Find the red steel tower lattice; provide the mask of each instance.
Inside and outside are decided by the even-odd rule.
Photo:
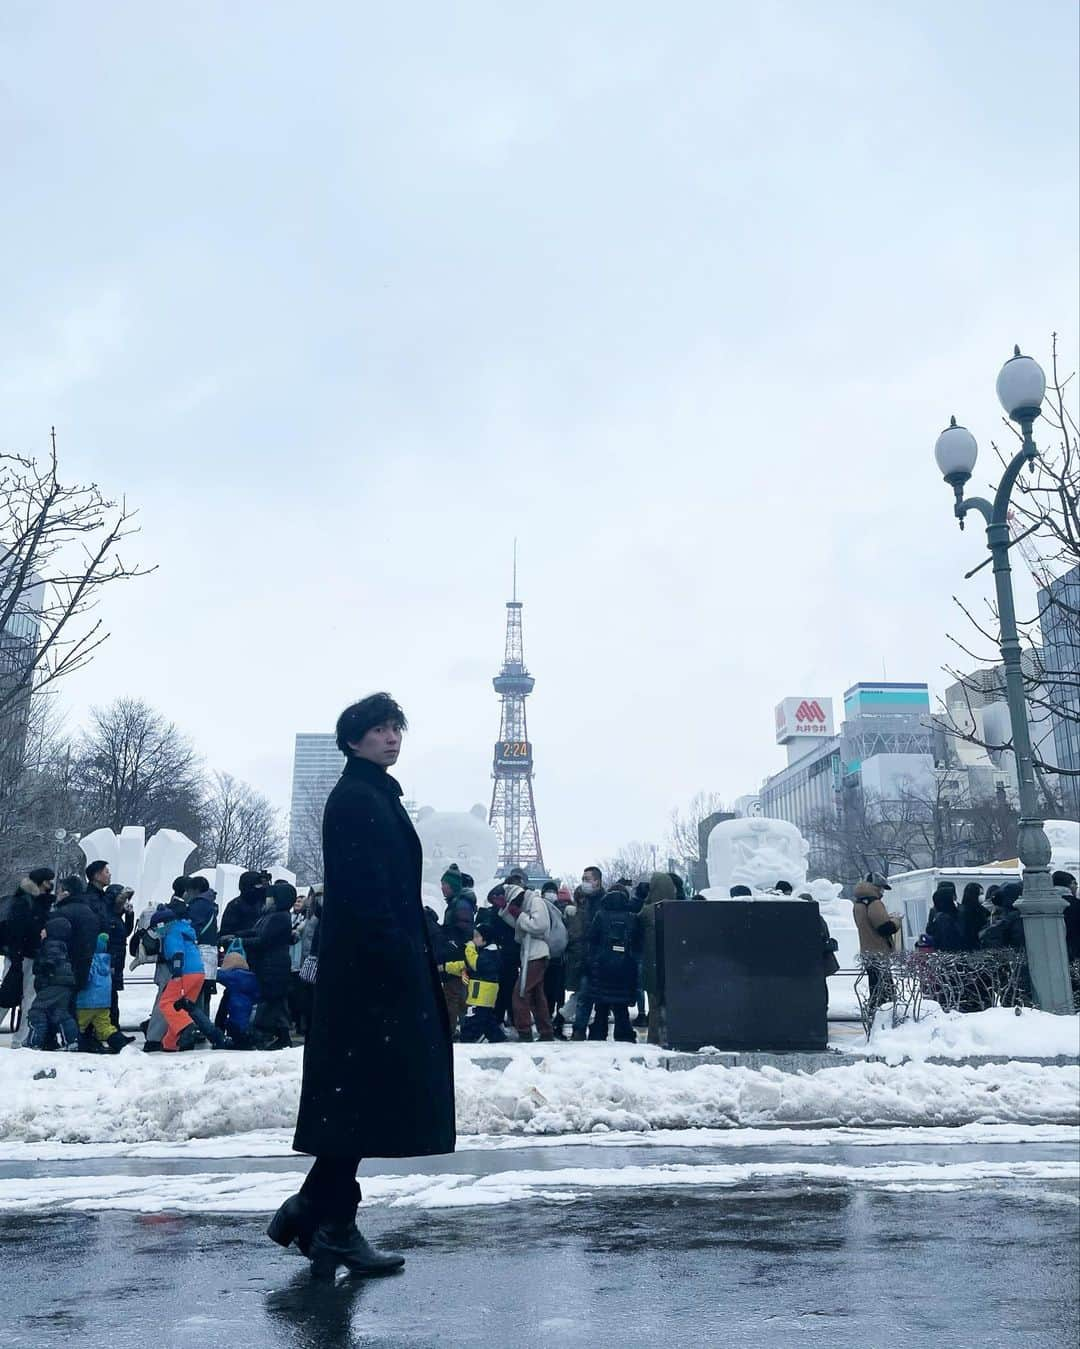
[[[499,842],[498,875],[503,876],[515,868],[523,870],[532,882],[546,878],[536,814],[533,786],[533,754],[528,735],[525,700],[534,688],[535,681],[523,664],[522,603],[516,600],[516,562],[514,597],[507,605],[505,657],[501,671],[493,680],[494,689],[501,699],[500,737],[495,747],[493,770],[494,786],[489,822],[496,832]]]

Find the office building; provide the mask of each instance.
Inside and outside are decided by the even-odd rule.
[[[1014,754],[1003,746],[1011,744],[1011,727],[1003,663],[966,674],[945,690],[945,714],[935,718],[935,757],[948,774],[943,783],[944,794],[958,804],[975,805],[995,799],[1002,790],[1013,804],[1018,800],[1018,782]],[[1027,688],[1036,695],[1028,700],[1029,732],[1034,750],[1044,763],[1057,763],[1052,717],[1043,705],[1049,695],[1043,683],[1043,652],[1037,649],[1022,652],[1022,665]]]
[[[344,760],[333,733],[298,733],[295,738],[289,833],[289,857],[301,883],[309,883],[311,878],[306,874],[311,868],[307,855],[317,851],[322,812],[329,793],[341,776]]]
[[[787,747],[788,766],[768,778],[761,789],[761,813],[767,817],[784,819],[796,825],[810,844],[809,869],[823,875],[827,868],[827,835],[856,800],[869,811],[887,811],[890,804],[909,794],[928,798],[935,789],[935,762],[928,686],[924,683],[856,683],[844,694],[844,719],[838,732],[834,729],[831,699],[820,697],[786,698],[776,710],[777,741]]]
[[[1056,765],[1072,774],[1080,773],[1080,564],[1055,580],[1039,593],[1039,607],[1043,644],[1043,662]],[[1080,776],[1056,775],[1056,784],[1069,817],[1080,819]]]
[[[19,593],[12,613],[0,629],[0,744],[9,772],[18,772],[23,761],[30,707],[33,694],[33,670],[39,642],[41,613],[44,600],[44,584],[35,577]],[[10,602],[4,586],[4,572],[0,563],[0,611]]]

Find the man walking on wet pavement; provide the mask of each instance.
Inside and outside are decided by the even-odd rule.
[[[319,956],[310,1034],[305,1041],[303,1077],[294,1149],[316,1159],[299,1193],[285,1202],[272,1219],[268,1235],[284,1247],[294,1243],[311,1260],[314,1277],[333,1279],[339,1265],[359,1274],[384,1274],[402,1267],[403,1257],[377,1252],[357,1230],[355,1219],[361,1193],[355,1177],[361,1159],[424,1156],[454,1152],[455,1132],[452,1047],[447,1012],[421,901],[422,847],[401,800],[401,788],[387,770],[397,762],[407,721],[401,707],[386,693],[376,693],[345,709],[336,723],[337,744],[346,758],[344,773],[328,798],[323,821],[324,887]]]

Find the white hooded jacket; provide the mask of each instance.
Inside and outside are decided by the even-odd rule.
[[[521,911],[514,925],[516,940],[522,948],[522,960],[523,966],[530,961],[550,956],[550,949],[546,940],[550,927],[550,917],[547,905],[538,892],[507,886],[506,895],[508,904],[520,903]]]

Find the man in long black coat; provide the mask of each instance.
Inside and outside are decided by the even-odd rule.
[[[406,717],[388,694],[375,694],[346,709],[337,723],[338,746],[346,756],[344,774],[329,796],[323,820],[324,890],[312,1024],[305,1043],[303,1080],[294,1148],[317,1158],[299,1195],[287,1201],[271,1223],[270,1236],[287,1246],[293,1239],[312,1260],[314,1274],[331,1278],[338,1264],[365,1274],[399,1268],[404,1260],[374,1251],[355,1228],[360,1193],[354,1177],[361,1158],[422,1156],[453,1152],[455,1137],[452,1046],[446,1009],[421,900],[422,849],[410,818],[401,803],[401,787],[387,771],[398,759]]]

